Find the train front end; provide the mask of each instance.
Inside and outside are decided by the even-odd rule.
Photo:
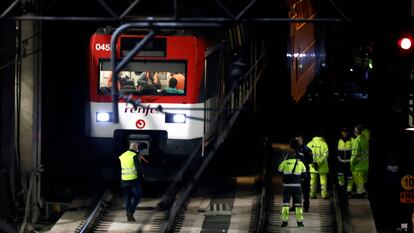
[[[126,65],[118,74],[116,83],[121,95],[125,97],[130,96],[139,104],[135,106],[126,102],[124,98],[120,98],[118,104],[118,123],[113,123],[112,100],[110,93],[112,81],[112,74],[110,60],[110,43],[111,35],[95,33],[91,38],[90,49],[90,84],[90,94],[88,124],[88,132],[95,152],[104,156],[114,163],[118,156],[127,149],[130,140],[146,143],[148,148],[141,153],[149,163],[143,163],[146,180],[165,180],[172,179],[176,171],[185,160],[200,145],[204,132],[204,103],[200,101],[200,93],[203,77],[205,43],[199,38],[194,36],[160,36],[155,38]],[[144,37],[138,35],[122,35],[117,43],[117,59],[121,59]]]

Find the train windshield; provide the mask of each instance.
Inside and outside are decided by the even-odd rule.
[[[148,60],[144,61],[140,60],[141,61],[132,61],[128,63],[118,75],[118,79],[117,83],[118,87],[121,92],[145,95],[185,95],[186,69],[186,61],[160,61]],[[101,60],[99,64],[99,79],[98,92],[102,94],[109,94],[112,84],[112,74],[110,62],[109,60]]]

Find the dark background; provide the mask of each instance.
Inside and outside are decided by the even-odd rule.
[[[328,1],[314,1],[319,18],[341,18],[341,11],[351,22],[333,22],[315,23],[323,38],[326,50],[326,67],[321,69],[309,91],[320,95],[318,100],[308,101],[306,97],[295,106],[290,98],[289,73],[286,57],[288,34],[288,22],[258,24],[254,26],[261,29],[257,36],[271,39],[273,58],[265,77],[258,85],[258,112],[254,116],[256,138],[268,137],[273,141],[286,141],[289,137],[298,132],[304,133],[307,140],[311,139],[313,132],[317,129],[322,129],[331,147],[335,149],[340,127],[351,127],[363,121],[372,131],[372,158],[370,162],[370,190],[379,195],[371,197],[374,210],[379,209],[386,195],[384,191],[388,188],[384,182],[386,177],[385,168],[392,154],[396,157],[402,174],[413,172],[413,135],[404,131],[408,117],[407,94],[411,84],[408,80],[408,69],[412,58],[400,55],[395,43],[401,32],[413,29],[410,14],[410,1],[333,1],[340,8],[340,12]],[[89,39],[96,29],[110,25],[116,27],[120,23],[112,22],[86,22],[42,21],[42,160],[45,167],[44,182],[48,184],[44,192],[45,199],[50,201],[70,198],[75,191],[64,188],[83,184],[87,186],[87,181],[97,179],[94,168],[98,160],[88,149],[89,141],[85,134],[85,119],[88,87],[87,66]],[[11,12],[10,16],[18,15],[25,11],[38,12],[42,15],[61,16],[84,16],[107,17],[111,16],[95,1],[41,1],[38,7],[27,6]],[[333,92],[342,88],[339,83],[345,80],[360,89],[363,72],[348,72],[355,58],[369,50],[374,62],[374,68],[369,74],[370,80],[366,83],[369,99],[351,99],[341,102],[333,97]],[[1,109],[2,117],[1,130],[13,132],[7,119],[12,112],[13,93],[9,90],[14,81],[14,73],[13,66],[2,67],[2,65],[14,60],[14,49],[0,50],[0,70],[1,86],[0,93],[3,99]],[[203,17],[226,16],[221,9],[210,1],[189,1],[180,1],[183,7],[179,12],[180,17]],[[171,16],[173,9],[173,1],[142,1],[130,15]],[[265,1],[258,1],[245,17],[287,17],[286,3],[282,1],[270,4]],[[7,48],[15,43],[14,19],[0,20],[0,48]],[[249,1],[222,1],[236,15]],[[124,11],[131,1],[114,1],[105,1],[118,14]],[[392,217],[386,210],[376,215],[378,225]],[[2,147],[1,165],[10,164],[9,158],[4,155],[8,152]],[[1,138],[2,146],[12,142],[12,138],[3,133]],[[4,10],[13,1],[2,1],[0,10]],[[391,225],[396,225],[398,221],[394,219]]]

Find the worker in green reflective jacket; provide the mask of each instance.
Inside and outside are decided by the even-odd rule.
[[[351,194],[353,186],[353,178],[350,165],[350,161],[352,153],[352,137],[351,137],[348,129],[344,127],[341,131],[341,136],[339,140],[338,139],[337,154],[337,160],[338,158],[337,166],[338,182],[340,187],[344,187],[346,184],[346,189],[348,194]]]
[[[324,200],[328,198],[328,192],[327,175],[329,172],[328,158],[329,154],[329,149],[325,139],[321,136],[321,132],[317,132],[315,136],[312,139],[306,146],[312,151],[313,158],[313,162],[310,166],[310,176],[311,174],[310,183],[310,198],[317,198],[317,188],[318,180],[320,181],[321,191],[321,196]]]
[[[278,171],[283,174],[283,204],[281,217],[282,221],[281,227],[285,227],[288,225],[289,209],[290,198],[292,197],[295,208],[295,212],[296,216],[297,224],[300,228],[304,226],[303,221],[302,197],[302,193],[301,186],[302,180],[306,178],[306,168],[304,164],[298,157],[296,153],[299,147],[299,142],[295,139],[291,139],[288,154],[285,160],[281,162],[278,167]]]
[[[356,188],[356,197],[365,197],[366,191],[364,185],[366,183],[368,174],[369,164],[369,131],[364,131],[365,129],[364,125],[358,124],[354,129],[354,133],[356,137],[353,141],[352,154],[350,164],[351,162],[351,169],[353,174],[353,178]]]

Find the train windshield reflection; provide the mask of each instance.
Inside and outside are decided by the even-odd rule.
[[[122,92],[146,95],[185,95],[186,69],[186,63],[182,61],[131,61],[118,75],[118,79],[117,81],[118,89]],[[112,73],[110,65],[110,61],[101,61],[100,63],[98,92],[102,94],[109,94],[112,86]]]

